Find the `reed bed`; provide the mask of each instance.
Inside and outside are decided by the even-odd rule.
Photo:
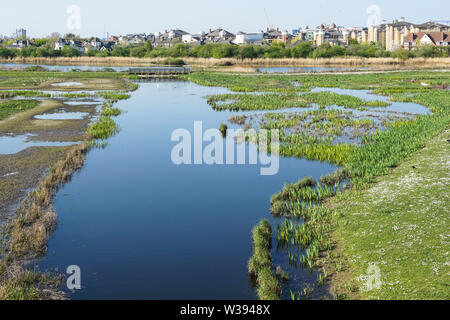
[[[198,58],[186,57],[182,59],[188,64],[198,66],[208,67],[223,66],[228,64],[232,64],[244,66],[409,66],[414,67],[418,66],[439,67],[448,67],[450,64],[450,58],[411,58],[406,60],[395,58],[372,58],[350,57],[322,58],[315,59],[311,58],[279,58],[275,59],[269,58],[248,59],[228,58],[217,59],[211,58]],[[29,57],[23,58],[17,57],[13,59],[1,59],[0,62],[7,63],[21,63],[55,65],[75,65],[110,66],[147,66],[150,64],[162,64],[167,57],[151,58],[117,57],[57,57],[53,58],[47,57]]]
[[[52,204],[54,194],[61,186],[69,181],[74,173],[81,169],[84,163],[85,157],[88,151],[88,145],[83,143],[70,148],[65,157],[57,162],[50,170],[49,174],[43,179],[35,190],[29,193],[25,200],[20,204],[16,211],[14,220],[7,227],[10,235],[8,249],[7,248],[8,256],[17,257],[25,256],[34,257],[42,256],[46,250],[47,240],[51,232],[56,228],[57,220],[56,213],[53,211]]]

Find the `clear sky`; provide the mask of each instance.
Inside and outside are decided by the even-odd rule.
[[[402,16],[408,21],[417,23],[432,20],[450,20],[450,0],[342,0],[338,1],[312,0],[261,0],[257,1],[251,0],[183,0],[124,0],[120,1],[110,0],[22,0],[18,1],[4,0],[0,7],[0,34],[11,35],[19,26],[27,29],[29,36],[36,37],[45,36],[53,32],[64,34],[70,32],[84,36],[103,36],[108,32],[112,34],[141,33],[139,32],[152,33],[172,28],[178,28],[194,33],[211,28],[221,27],[233,32],[242,31],[253,32],[265,29],[268,25],[264,9],[266,9],[272,25],[288,30],[307,25],[312,26],[334,22],[338,25],[349,26],[366,26],[368,20],[372,14],[367,14],[367,8],[373,4],[380,8],[382,19],[389,21]],[[80,29],[73,17],[69,22],[77,28],[71,30],[67,23],[69,16],[66,9],[73,4],[80,8]]]

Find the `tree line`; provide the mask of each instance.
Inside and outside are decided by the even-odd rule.
[[[450,57],[450,48],[439,48],[432,46],[423,46],[413,50],[398,49],[392,52],[386,50],[380,44],[359,44],[355,41],[351,41],[349,46],[333,46],[326,44],[316,47],[310,42],[304,42],[289,46],[281,42],[275,42],[270,45],[247,45],[239,46],[231,44],[215,44],[191,45],[179,43],[169,48],[153,47],[150,42],[135,46],[114,46],[111,51],[97,51],[89,49],[85,54],[80,53],[77,49],[67,46],[60,50],[56,50],[48,43],[41,41],[39,46],[30,46],[21,50],[6,47],[0,48],[0,58],[29,57],[70,57],[85,56],[154,58],[158,57],[175,58],[195,57],[202,58],[234,58],[245,59],[268,58],[326,58],[350,56],[363,57],[391,57],[405,59],[416,57]]]

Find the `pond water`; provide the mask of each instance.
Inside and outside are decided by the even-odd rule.
[[[14,154],[26,149],[30,147],[49,146],[66,146],[74,144],[74,142],[50,142],[34,141],[30,140],[32,137],[32,135],[20,135],[18,136],[0,136],[0,154],[4,155],[7,154]]]
[[[34,118],[42,120],[77,120],[82,119],[88,116],[89,114],[90,113],[78,112],[63,112],[59,113],[55,113],[38,115],[34,116]]]
[[[279,191],[286,182],[294,182],[309,175],[316,179],[335,171],[336,167],[327,163],[281,157],[277,176],[260,176],[260,165],[187,165],[177,166],[171,162],[171,150],[177,143],[170,141],[173,131],[181,128],[193,133],[194,121],[202,121],[204,130],[218,127],[234,115],[254,115],[262,111],[243,112],[213,111],[206,102],[205,95],[228,93],[226,89],[199,86],[183,80],[141,83],[129,100],[119,102],[114,106],[127,111],[116,119],[121,129],[120,133],[109,139],[106,149],[94,149],[88,154],[85,166],[55,197],[55,208],[59,218],[59,226],[50,240],[47,255],[37,264],[42,270],[57,269],[62,273],[71,265],[80,266],[82,273],[82,290],[71,293],[70,298],[78,299],[256,299],[255,289],[249,283],[247,263],[252,254],[251,229],[263,218],[269,219],[274,227],[280,221],[272,218],[269,212],[271,195]],[[285,288],[283,298],[289,299],[289,290],[297,291],[304,282],[316,283],[317,274],[309,275],[308,271],[289,267],[286,252],[277,252],[274,238],[273,262],[290,273],[291,282]],[[0,137],[0,152],[14,153],[33,145],[61,145],[27,142],[30,136]],[[343,94],[352,94],[364,99],[385,101],[386,97],[372,95],[368,91],[316,88],[312,91],[328,90]],[[427,109],[421,106],[395,103],[390,109],[416,113],[428,113]]]
[[[143,83],[129,100],[117,102],[117,107],[128,111],[117,119],[122,131],[108,141],[107,149],[94,149],[88,154],[85,168],[56,196],[55,207],[61,223],[49,243],[48,255],[38,264],[43,269],[57,269],[64,272],[69,265],[79,265],[82,271],[82,289],[70,296],[75,299],[256,299],[256,294],[248,279],[247,263],[252,254],[251,229],[263,218],[271,219],[269,199],[272,194],[279,191],[285,182],[294,182],[305,176],[319,177],[335,171],[336,167],[327,163],[285,158],[280,159],[280,172],[273,176],[260,176],[260,166],[244,165],[223,166],[193,165],[176,166],[171,160],[171,152],[176,143],[170,140],[173,131],[182,127],[193,133],[194,120],[202,120],[204,129],[217,128],[232,115],[243,114],[235,112],[214,112],[203,97],[209,94],[226,93],[226,89],[201,87],[188,82]],[[299,279],[308,278],[308,272],[299,270],[295,277]],[[281,264],[286,260],[274,252],[274,262]]]
[[[65,87],[76,86],[84,85],[82,83],[76,82],[64,82],[60,83],[55,83],[50,85],[53,86],[57,86],[57,87],[61,86]]]

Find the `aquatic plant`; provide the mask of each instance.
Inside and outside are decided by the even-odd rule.
[[[221,124],[219,128],[219,130],[224,138],[226,138],[228,127],[226,124]]]
[[[31,109],[37,106],[39,102],[34,100],[8,100],[6,101],[0,101],[0,120],[2,120],[6,118],[15,113],[16,113]]]
[[[279,280],[274,274],[273,270],[271,252],[270,252],[272,245],[272,230],[269,222],[264,218],[253,230],[253,247],[254,253],[248,264],[248,271],[251,278],[256,279],[257,289],[258,296],[260,300],[279,300],[281,296],[281,286]]]
[[[338,170],[331,174],[323,176],[320,180],[322,184],[326,185],[331,186],[339,185],[342,182],[351,178],[351,175],[348,169],[344,168]]]
[[[106,116],[101,116],[98,121],[90,126],[87,131],[88,135],[92,137],[93,139],[98,140],[104,140],[116,133],[119,129],[117,124],[110,118]]]

